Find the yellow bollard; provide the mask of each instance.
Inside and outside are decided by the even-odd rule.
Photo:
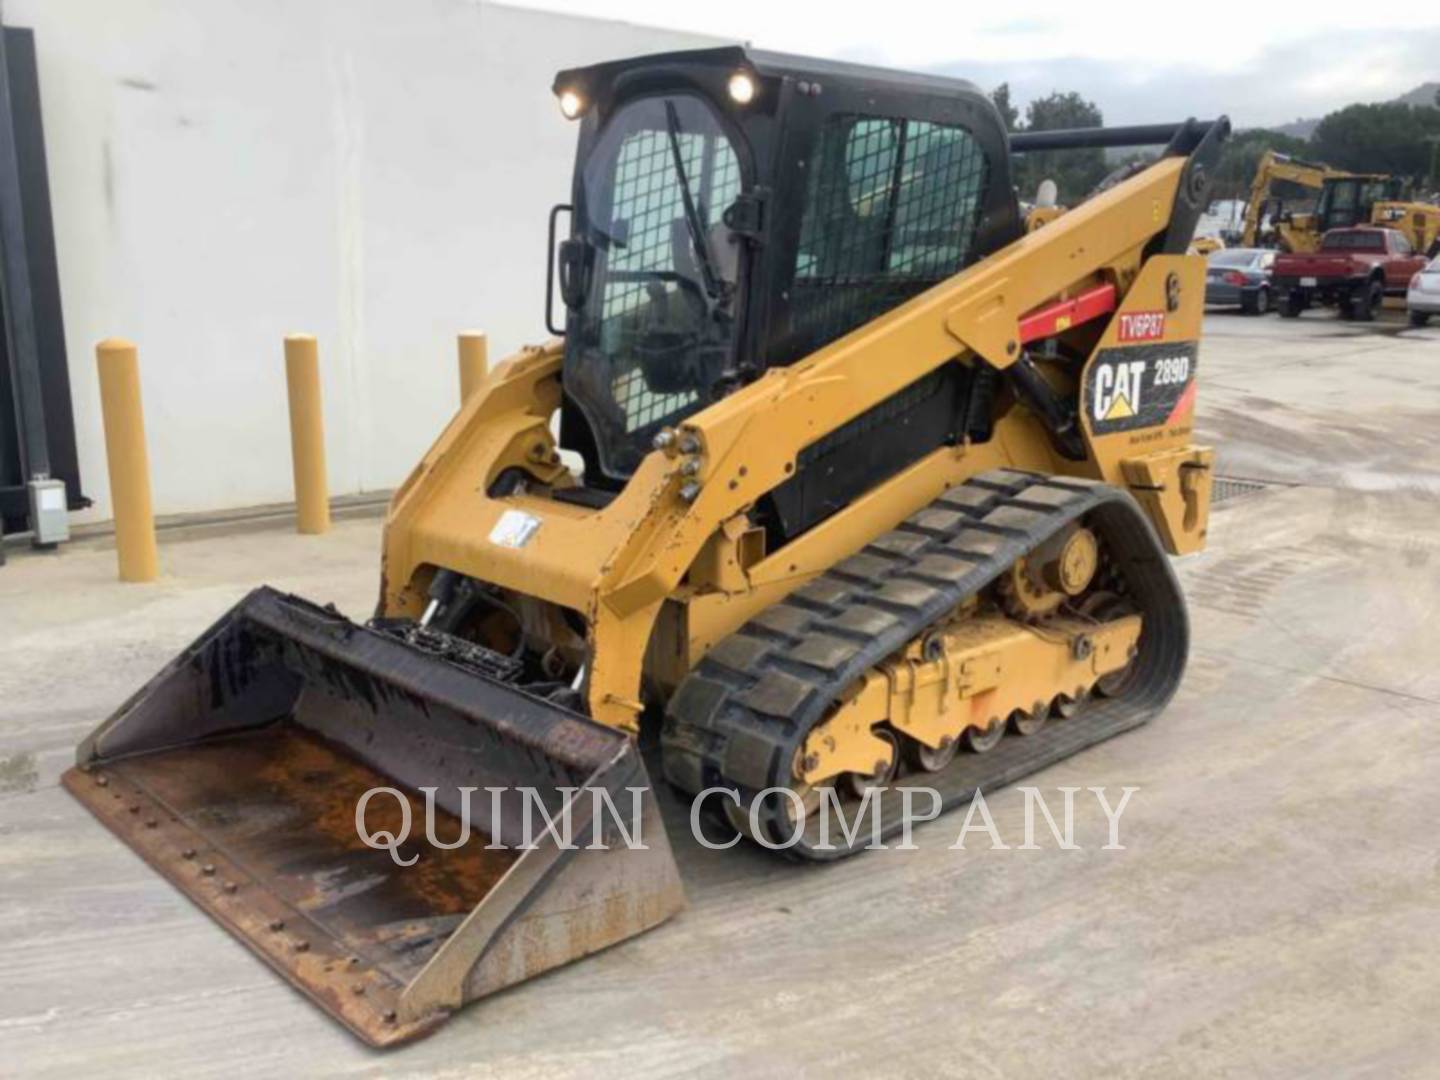
[[[330,521],[317,341],[312,335],[294,334],[286,337],[284,341],[298,532],[305,534],[320,534],[328,531]]]
[[[149,582],[158,577],[158,561],[136,345],[122,339],[110,338],[99,343],[96,349],[105,440],[120,581]]]
[[[486,335],[482,332],[468,331],[460,334],[458,339],[459,353],[460,396],[462,407],[471,394],[480,384],[488,369],[488,348]]]

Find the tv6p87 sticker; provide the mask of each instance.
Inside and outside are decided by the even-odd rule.
[[[1084,399],[1092,432],[1097,436],[1169,424],[1182,417],[1193,403],[1198,342],[1175,343],[1102,349],[1088,370]]]

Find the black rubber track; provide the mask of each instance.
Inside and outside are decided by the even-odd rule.
[[[692,795],[710,787],[736,788],[746,809],[764,789],[789,786],[794,755],[813,726],[824,718],[834,701],[862,675],[996,579],[1005,569],[1060,528],[1081,518],[1099,534],[1115,587],[1143,617],[1139,654],[1118,698],[1093,698],[1076,718],[1052,721],[1032,737],[1009,735],[985,755],[962,752],[943,773],[921,773],[899,783],[936,789],[947,810],[971,800],[976,790],[1002,786],[1148,720],[1166,705],[1180,683],[1188,649],[1188,623],[1180,587],[1151,524],[1130,493],[1098,482],[1004,470],[983,474],[955,487],[891,531],[767,609],[710,650],[672,696],[662,734],[662,760],[666,778]],[[793,857],[827,861],[863,850],[871,839],[868,829],[849,847],[832,831],[830,847],[819,848],[814,814],[802,839],[783,851]],[[785,843],[793,834],[786,798],[773,793],[759,809],[761,828],[772,843]],[[899,786],[884,791],[879,807],[886,837],[903,826]],[[917,797],[916,810],[929,811],[929,802]]]

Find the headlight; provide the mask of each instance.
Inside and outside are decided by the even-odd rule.
[[[573,120],[579,117],[585,110],[586,102],[582,95],[573,89],[566,89],[559,95],[559,104],[562,114],[568,119]]]
[[[756,91],[756,86],[753,78],[746,72],[740,71],[731,75],[727,85],[728,92],[733,101],[741,105],[749,104],[754,98]]]

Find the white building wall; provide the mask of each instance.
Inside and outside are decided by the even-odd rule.
[[[156,512],[164,514],[288,501],[292,496],[281,339],[289,331],[319,336],[332,495],[397,485],[458,404],[454,335],[471,327],[489,332],[492,360],[546,336],[542,323],[546,218],[552,204],[568,200],[575,128],[560,116],[549,86],[556,70],[626,55],[718,44],[696,35],[459,0],[6,0],[5,23],[34,28],[82,479],[96,506],[77,521],[110,517],[93,348],[108,335],[138,343]]]

